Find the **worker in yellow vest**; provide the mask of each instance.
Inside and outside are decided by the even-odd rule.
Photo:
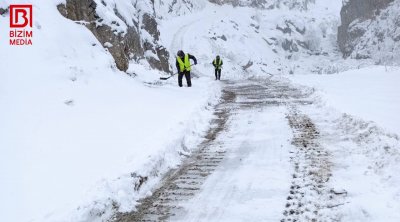
[[[179,50],[177,54],[176,61],[176,65],[178,72],[178,83],[181,88],[182,86],[182,80],[184,75],[185,77],[187,82],[187,86],[190,87],[192,86],[191,82],[191,78],[190,74],[191,68],[190,60],[191,58],[194,62],[194,65],[198,64],[197,63],[197,59],[193,56],[187,53],[186,55],[182,50]]]
[[[216,59],[214,59],[212,63],[215,69],[215,76],[216,80],[220,80],[221,76],[221,71],[223,63],[223,62],[219,55],[218,56],[217,54]]]

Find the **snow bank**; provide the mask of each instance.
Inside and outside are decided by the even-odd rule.
[[[0,41],[0,59],[1,63],[0,84],[0,197],[0,213],[3,221],[92,221],[115,202],[126,210],[134,206],[135,199],[144,194],[133,191],[134,183],[137,179],[134,174],[154,177],[149,179],[149,186],[156,181],[162,172],[180,162],[179,152],[188,152],[195,147],[198,138],[208,125],[211,114],[210,106],[218,99],[219,86],[206,79],[193,79],[193,88],[178,88],[173,78],[167,85],[153,81],[161,76],[157,71],[151,70],[142,65],[133,66],[137,78],[133,78],[117,70],[111,55],[84,26],[75,23],[62,17],[55,7],[59,1],[30,0],[23,3],[32,3],[34,12],[33,46],[16,47],[7,45],[7,41]],[[0,27],[8,27],[8,15],[0,18]],[[0,29],[0,39],[7,39],[8,29]],[[2,1],[2,4],[21,3],[22,1]],[[72,210],[72,214],[66,213],[80,205],[79,211]],[[143,84],[144,80],[153,84]],[[94,205],[95,200],[99,206]]]
[[[386,132],[380,128],[373,122],[367,122],[359,118],[348,114],[344,114],[330,107],[321,106],[321,104],[317,103],[305,109],[321,132],[321,138],[320,143],[328,150],[331,155],[332,167],[332,176],[328,183],[336,190],[344,193],[334,197],[338,204],[333,212],[336,218],[340,218],[343,221],[376,221],[395,222],[400,221],[400,215],[398,209],[400,209],[400,188],[398,185],[400,182],[400,177],[398,173],[400,169],[400,143],[399,136],[395,134]]]
[[[295,75],[291,77],[294,82],[314,87],[318,89],[326,103],[342,112],[357,116],[368,121],[374,121],[380,126],[399,135],[400,135],[400,88],[397,86],[400,81],[400,69],[396,67],[373,66],[371,67],[349,71],[337,74],[327,75]]]

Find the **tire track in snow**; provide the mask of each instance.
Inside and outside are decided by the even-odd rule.
[[[291,106],[287,117],[289,124],[293,131],[293,136],[292,143],[296,148],[291,159],[294,169],[290,190],[281,222],[312,221],[310,222],[325,221],[339,221],[338,217],[332,214],[331,209],[336,207],[335,197],[342,194],[336,192],[329,187],[328,181],[332,175],[331,172],[332,163],[330,161],[330,153],[319,143],[320,133],[315,125],[307,115],[301,113],[296,106]]]
[[[152,195],[139,201],[139,205],[135,212],[117,214],[112,221],[124,222],[141,221],[166,221],[182,208],[178,204],[193,197],[200,189],[205,180],[219,165],[224,158],[226,152],[216,140],[219,134],[226,129],[227,123],[231,114],[230,105],[234,102],[236,97],[234,93],[224,90],[221,102],[215,107],[214,118],[211,122],[212,126],[207,133],[204,142],[201,143],[198,151],[189,157],[178,169],[170,171],[165,177],[161,186],[154,191]]]
[[[180,217],[185,214],[184,204],[200,192],[205,181],[220,165],[229,149],[224,146],[224,138],[219,137],[221,132],[229,132],[229,120],[230,116],[238,114],[237,110],[261,110],[268,107],[285,106],[290,110],[287,116],[294,135],[293,142],[297,149],[293,153],[292,162],[294,166],[294,172],[287,199],[286,206],[281,206],[283,210],[283,221],[332,221],[332,217],[328,219],[324,216],[324,210],[336,206],[328,204],[334,196],[327,183],[331,175],[330,170],[329,153],[323,149],[318,142],[319,133],[309,117],[300,113],[296,107],[304,106],[312,103],[309,97],[311,91],[301,90],[292,86],[286,80],[260,79],[254,79],[241,82],[232,82],[226,81],[221,102],[215,107],[214,118],[206,137],[199,147],[197,152],[188,157],[178,169],[172,170],[166,175],[159,186],[149,197],[142,199],[134,212],[116,214],[112,221],[119,222],[144,221],[169,221]],[[235,118],[244,118],[237,115]]]

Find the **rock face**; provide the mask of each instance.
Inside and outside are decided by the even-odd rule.
[[[398,48],[400,37],[400,0],[349,0],[343,7],[341,11],[341,25],[338,29],[338,45],[345,58],[349,57],[357,59],[373,59],[376,63],[380,63],[384,60],[391,59],[395,60],[396,54],[398,55]]]
[[[151,4],[138,4],[125,6],[132,12],[137,13],[129,13],[128,17],[126,11],[123,11],[124,16],[118,11],[122,8],[112,4],[108,1],[102,0],[67,0],[65,5],[63,4],[58,5],[58,9],[63,16],[85,26],[90,30],[103,46],[107,48],[113,57],[118,68],[122,71],[126,71],[131,60],[137,61],[141,59],[146,59],[152,68],[167,72],[170,72],[170,66],[168,62],[169,54],[165,48],[159,42],[159,33],[154,13],[154,9]]]

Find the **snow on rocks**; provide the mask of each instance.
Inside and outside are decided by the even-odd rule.
[[[400,8],[400,0],[378,0],[369,2],[350,0],[343,6],[341,13],[341,25],[338,30],[338,41],[339,47],[345,57],[361,59],[368,59],[373,60],[375,64],[386,65],[400,65],[400,30],[398,30],[400,18],[399,12]]]
[[[105,41],[104,46],[108,48],[113,47],[113,46],[110,42],[106,42]]]

